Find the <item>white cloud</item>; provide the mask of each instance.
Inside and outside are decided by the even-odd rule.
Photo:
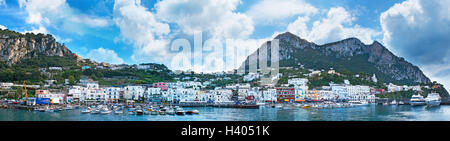
[[[124,63],[123,59],[119,57],[115,51],[103,48],[100,48],[92,50],[85,56],[88,58],[94,60],[98,62],[105,62],[113,64],[120,64]]]
[[[335,7],[329,9],[327,13],[326,17],[313,22],[312,28],[308,28],[307,24],[310,20],[309,17],[298,17],[298,19],[292,23],[288,25],[287,30],[292,33],[300,36],[300,37],[316,43],[321,44],[332,42],[344,39],[346,38],[355,37],[359,39],[364,43],[368,44],[372,43],[374,38],[381,33],[369,28],[364,28],[357,24],[352,23],[357,19],[353,16],[342,7]]]
[[[447,5],[450,5],[450,0],[409,0],[396,4],[381,14],[380,21],[383,32],[383,42],[388,45],[393,52],[419,65],[432,80],[440,80],[439,82],[445,84],[446,88],[450,88],[450,81],[449,83],[450,73],[450,56],[450,29],[450,10]]]
[[[5,26],[1,25],[0,24],[0,29],[5,30],[3,29],[7,29]]]
[[[153,61],[160,62],[165,62],[167,58],[171,58],[170,57],[166,48],[169,42],[164,39],[163,35],[167,35],[170,31],[169,25],[161,22],[157,20],[153,13],[149,12],[147,8],[146,8],[141,5],[139,0],[134,1],[124,0],[116,0],[114,6],[114,17],[113,19],[116,25],[119,27],[122,38],[127,41],[134,45],[134,52],[131,58],[136,62],[149,62]]]
[[[104,18],[101,18],[84,14],[70,7],[66,0],[19,0],[19,8],[25,8],[25,10],[28,14],[28,17],[26,17],[26,23],[35,25],[39,26],[39,29],[32,29],[32,31],[38,31],[42,32],[51,27],[58,30],[71,32],[79,34],[84,34],[83,29],[87,27],[92,28],[104,27],[108,26],[108,20]]]
[[[302,14],[303,15],[309,15],[314,14],[318,12],[318,9],[302,0],[281,0],[283,1],[277,0],[262,0],[257,3],[256,4],[251,6],[250,10],[246,12],[252,19],[258,22],[271,22],[277,20],[283,19]]]
[[[44,26],[40,25],[39,25],[37,29],[34,27],[32,27],[32,29],[28,31],[24,31],[23,33],[32,33],[37,34],[41,33],[44,34],[48,34],[48,32],[46,28]]]
[[[7,6],[6,3],[6,1],[4,0],[0,0],[0,6]]]
[[[158,17],[165,21],[179,25],[185,34],[192,35],[197,32],[206,32],[217,38],[247,38],[251,33],[252,35],[254,29],[252,20],[246,15],[241,13],[235,12],[237,5],[240,4],[240,0],[187,0],[180,1],[178,0],[165,0],[157,3],[155,7]]]

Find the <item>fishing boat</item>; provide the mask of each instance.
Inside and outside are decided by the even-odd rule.
[[[159,111],[155,108],[152,108],[151,115],[158,115]]]
[[[413,106],[417,106],[426,105],[426,102],[422,95],[416,94],[418,95],[413,95],[411,99],[410,100],[410,105]]]
[[[184,115],[185,113],[185,111],[181,108],[177,108],[176,110],[176,114],[179,115]]]
[[[46,111],[44,112],[54,112],[54,110],[50,108],[48,108],[44,110]]]
[[[169,111],[168,109],[166,113],[169,115],[174,115],[175,114],[175,110],[172,108],[169,109]]]
[[[430,93],[425,99],[427,106],[439,106],[441,102],[441,98],[439,94],[437,93]]]
[[[139,109],[137,111],[136,109],[136,114],[139,115],[143,115],[143,110]]]
[[[91,112],[91,108],[89,106],[88,108],[81,111],[82,114],[90,113]]]
[[[100,113],[103,114],[109,114],[113,111],[110,110],[106,107],[102,109]]]
[[[74,108],[72,106],[68,105],[63,109],[66,110],[72,110]]]
[[[123,111],[121,110],[116,110],[115,109],[114,114],[123,114]]]
[[[165,110],[161,109],[160,111],[159,109],[159,114],[162,115],[166,115],[166,114]]]
[[[91,112],[91,114],[99,114],[101,111],[98,109],[93,109]]]
[[[187,115],[193,115],[193,111],[189,110],[184,113]]]
[[[193,110],[193,112],[192,110],[193,114],[200,114],[198,110]]]
[[[311,106],[307,104],[306,104],[302,106],[303,109],[307,109],[311,108]]]

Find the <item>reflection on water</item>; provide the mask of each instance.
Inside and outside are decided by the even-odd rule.
[[[414,107],[407,105],[392,106],[372,105],[371,106],[367,106],[348,108],[320,109],[303,109],[299,108],[291,109],[274,108],[268,107],[262,107],[259,109],[243,109],[221,108],[204,107],[200,108],[193,108],[200,111],[200,115],[186,115],[182,116],[168,115],[125,115],[116,115],[112,114],[108,115],[101,115],[81,114],[80,110],[64,111],[53,113],[31,111],[15,110],[10,110],[0,109],[0,120],[3,121],[86,121],[417,121],[450,121],[450,106],[429,107],[423,106]],[[184,108],[187,110],[194,109],[192,108]]]

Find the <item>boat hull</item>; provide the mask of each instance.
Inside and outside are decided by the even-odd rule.
[[[427,106],[439,106],[441,102],[442,101],[436,100],[431,100],[433,101],[428,101],[426,102]]]
[[[410,104],[412,106],[421,106],[426,105],[426,102],[425,101],[421,102],[423,101],[411,101]]]

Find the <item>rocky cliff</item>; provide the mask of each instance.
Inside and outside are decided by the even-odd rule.
[[[404,59],[396,56],[386,48],[378,42],[376,41],[369,45],[364,44],[358,38],[349,38],[341,41],[320,45],[308,41],[288,32],[279,35],[274,39],[279,39],[280,67],[298,67],[302,64],[305,68],[312,69],[323,69],[327,70],[331,68],[340,71],[348,71],[356,73],[363,72],[371,74],[375,74],[385,82],[391,82],[403,84],[424,83],[430,83],[430,79],[424,75],[422,71],[416,66],[408,62]],[[248,71],[248,58],[240,68]],[[255,55],[259,58],[259,53],[260,49],[259,49],[250,56]],[[270,44],[268,44],[268,48],[270,49]]]
[[[48,34],[47,35],[43,34],[33,34],[31,33],[23,34],[5,29],[6,30],[0,30],[0,61],[6,62],[9,65],[17,63],[22,60],[34,57],[38,57],[42,55],[49,56],[65,56],[76,57],[76,55],[71,52],[65,45],[57,42],[54,37]]]

